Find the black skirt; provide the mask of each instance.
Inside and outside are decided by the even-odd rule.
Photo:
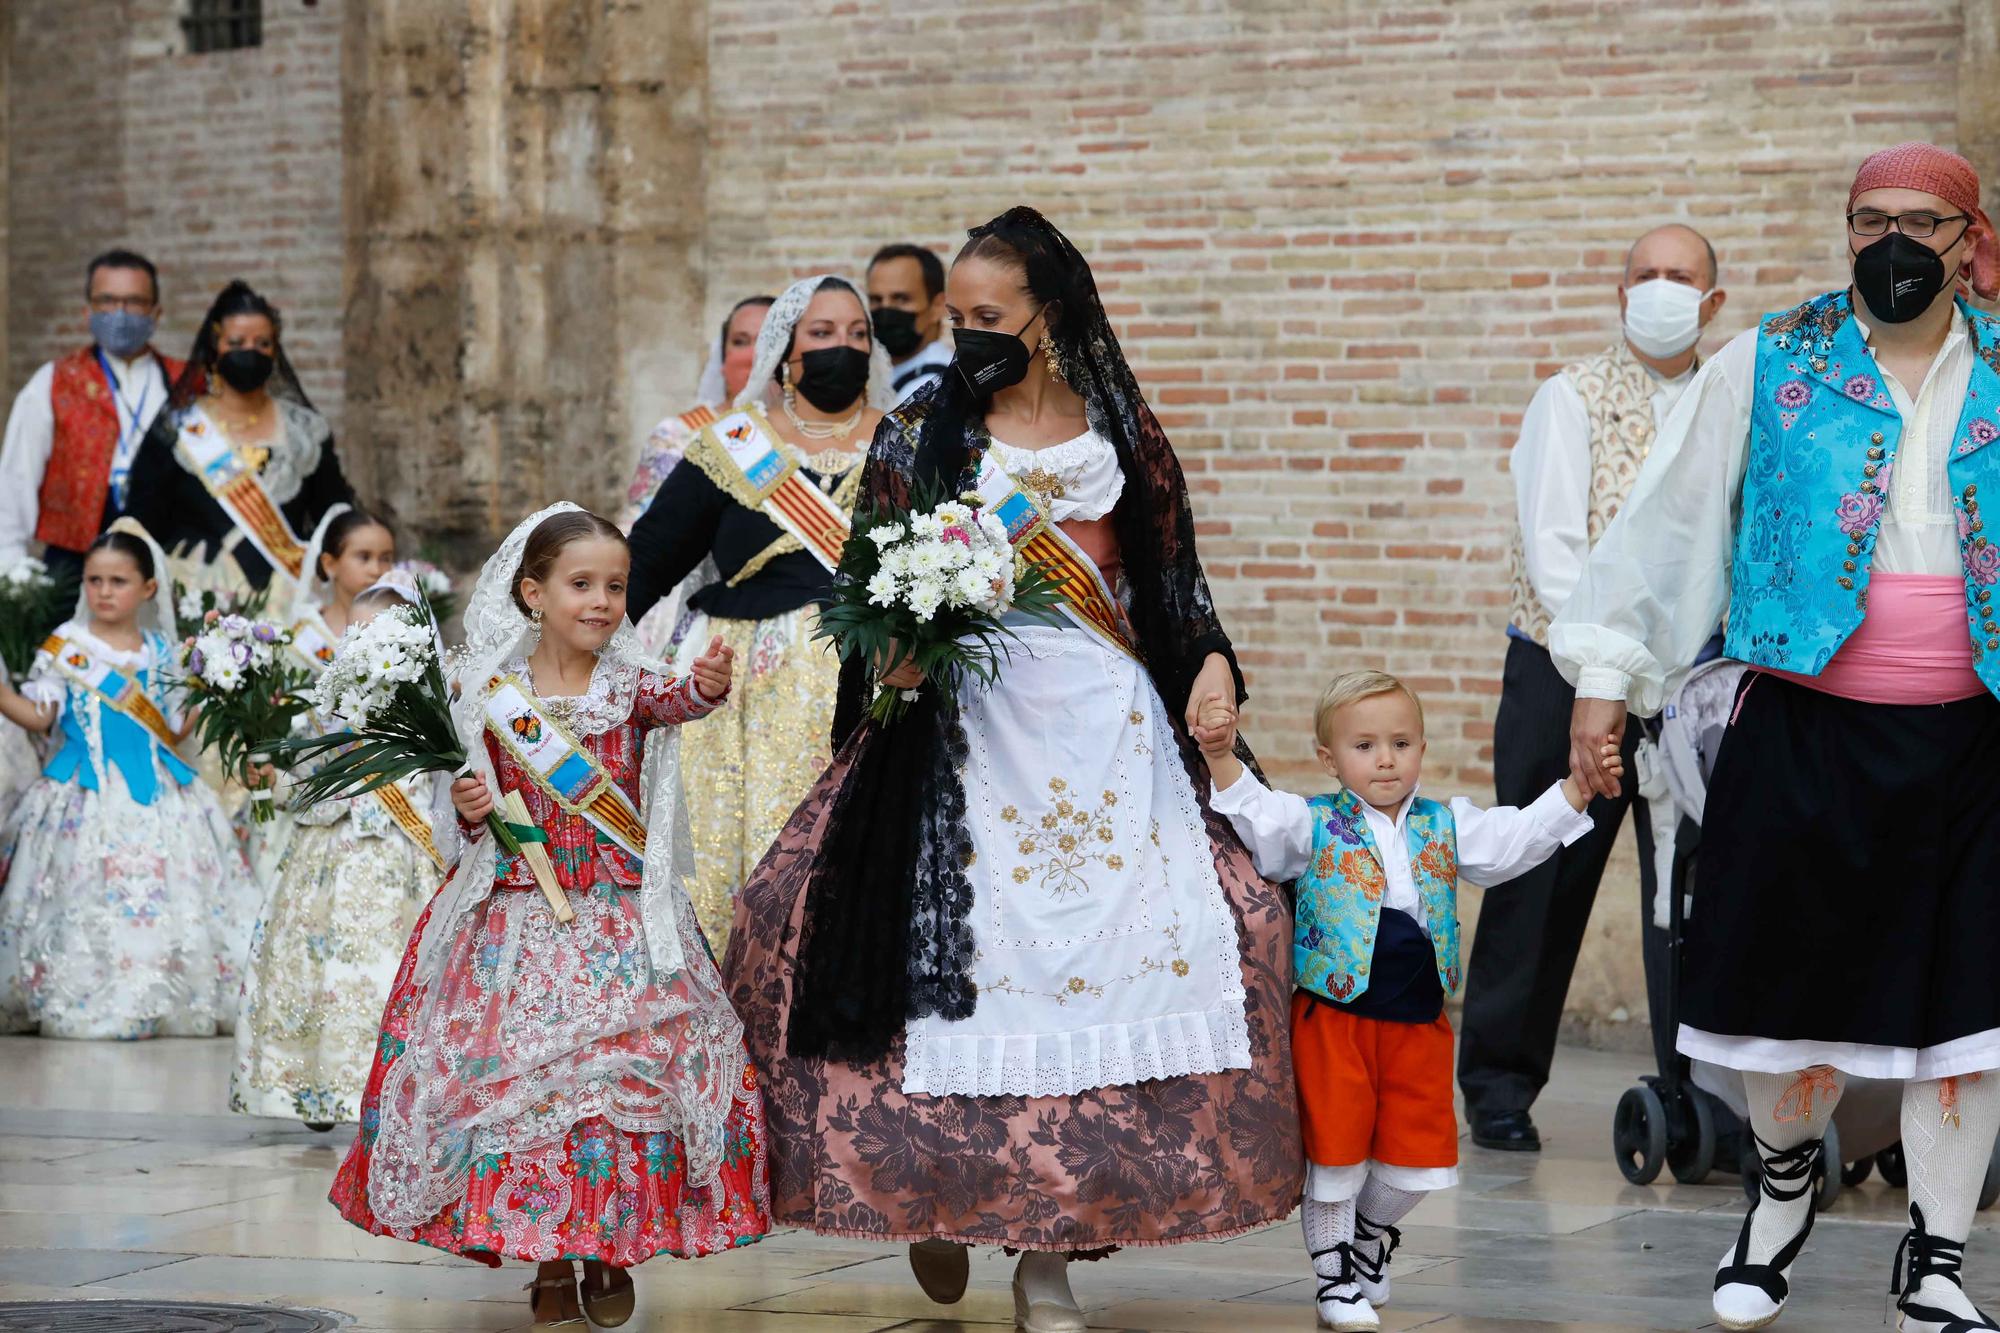
[[[1754,671],[1746,676],[1709,785],[1693,914],[1687,924],[1681,993],[1684,1048],[1706,1059],[1698,1034],[1932,1052],[1930,1057],[1896,1060],[1902,1076],[1930,1077],[2000,1066],[2000,980],[1994,976],[2000,925],[2000,703],[1990,693],[1939,706],[1861,704]],[[1885,1075],[1883,1050],[1850,1061],[1825,1058],[1855,1073]]]

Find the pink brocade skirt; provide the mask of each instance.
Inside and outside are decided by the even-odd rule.
[[[808,874],[832,801],[850,767],[844,751],[810,792],[740,893],[723,973],[765,1095],[774,1221],[880,1242],[935,1238],[1063,1252],[1217,1239],[1283,1219],[1298,1205],[1303,1163],[1289,1048],[1291,916],[1280,889],[1260,878],[1226,821],[1203,807],[1222,887],[1238,928],[1253,1066],[1220,1074],[1168,1078],[1056,1097],[904,1095],[901,1039],[884,1059],[865,1065],[789,1057],[785,1050],[793,973]],[[1197,793],[1209,790],[1204,770],[1194,775]]]
[[[770,1229],[765,1164],[766,1132],[756,1097],[735,1100],[727,1117],[727,1152],[715,1183],[695,1189],[688,1184],[682,1140],[673,1133],[627,1133],[598,1115],[579,1120],[561,1137],[533,1148],[478,1157],[467,1171],[462,1192],[426,1222],[410,1230],[392,1228],[377,1217],[369,1201],[369,1179],[385,1077],[406,1050],[421,984],[414,976],[417,948],[431,915],[428,907],[413,930],[385,1010],[375,1060],[364,1093],[358,1131],[337,1173],[328,1198],[346,1220],[372,1234],[393,1236],[498,1266],[502,1257],[533,1261],[583,1257],[629,1268],[659,1254],[691,1259],[752,1243]]]

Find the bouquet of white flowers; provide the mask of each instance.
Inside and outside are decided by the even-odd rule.
[[[822,611],[817,637],[832,638],[842,659],[859,657],[885,670],[908,659],[941,688],[954,689],[968,675],[989,683],[997,674],[1002,639],[1012,637],[1000,621],[1009,611],[1054,623],[1062,600],[1057,584],[1036,564],[1018,559],[1002,522],[969,496],[957,500],[918,504],[908,511],[857,513],[853,537],[847,543],[830,604]],[[893,721],[920,691],[882,688],[869,712],[879,722]]]
[[[440,627],[449,623],[458,609],[456,585],[450,576],[435,564],[422,559],[411,559],[399,562],[398,567],[411,575],[431,610],[433,618]]]
[[[68,616],[75,603],[78,585],[74,579],[57,580],[41,561],[28,556],[0,575],[0,658],[13,681],[19,681],[31,667],[35,655],[51,632]]]
[[[268,760],[266,740],[287,735],[308,704],[301,691],[311,677],[284,650],[291,642],[290,632],[267,623],[211,610],[202,617],[200,630],[182,644],[180,684],[200,707],[197,724],[203,748],[216,750],[226,772],[251,778],[249,769]],[[253,786],[251,811],[254,821],[266,822],[274,815],[269,788]]]
[[[294,799],[308,805],[327,799],[367,794],[415,773],[461,774],[469,760],[454,725],[436,635],[422,608],[400,607],[385,611],[345,635],[332,663],[322,672],[311,695],[317,708],[345,724],[341,729],[322,736],[290,738],[274,743],[272,750],[294,764],[325,754],[324,762],[297,783]],[[495,813],[486,820],[504,852],[519,856],[524,842],[547,840],[538,829],[506,822]]]

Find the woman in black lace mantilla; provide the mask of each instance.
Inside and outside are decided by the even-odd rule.
[[[916,493],[961,493],[1000,474],[1034,497],[1073,556],[1088,559],[1116,599],[1125,632],[1023,623],[996,684],[951,691],[924,686],[905,717],[888,726],[860,722],[877,681],[858,663],[844,669],[835,736],[838,755],[742,891],[725,971],[771,1101],[773,1188],[779,1220],[833,1233],[908,1240],[925,1289],[950,1299],[969,1242],[1029,1250],[1016,1277],[1017,1303],[1029,1328],[1082,1328],[1061,1269],[1065,1254],[1226,1236],[1287,1215],[1297,1201],[1301,1168],[1286,1039],[1290,920],[1280,891],[1258,878],[1231,830],[1202,804],[1209,778],[1186,729],[1192,702],[1210,691],[1242,697],[1241,678],[1198,560],[1186,487],[1172,448],[1122,356],[1084,259],[1040,214],[1020,207],[971,232],[946,288],[958,340],[958,366],[881,423],[865,469],[863,505],[906,507]]]

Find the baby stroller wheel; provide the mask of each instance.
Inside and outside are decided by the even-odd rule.
[[[1745,1195],[1754,1203],[1758,1197],[1763,1170],[1753,1139],[1746,1137],[1741,1156],[1741,1178]],[[1816,1195],[1817,1210],[1824,1212],[1836,1202],[1841,1192],[1846,1169],[1830,1165],[1823,1171]],[[1826,1126],[1823,1137],[1825,1161],[1830,1164],[1841,1162],[1838,1127],[1830,1121]]]
[[[1866,1181],[1872,1173],[1875,1159],[1871,1156],[1867,1156],[1843,1167],[1841,1175],[1843,1186],[1847,1188],[1857,1187]]]
[[[1875,1165],[1884,1180],[1893,1187],[1900,1189],[1907,1187],[1907,1171],[1902,1146],[1899,1142],[1878,1152],[1875,1158]]]
[[[1687,1081],[1679,1085],[1678,1108],[1683,1112],[1678,1134],[1671,1136],[1667,1151],[1667,1163],[1675,1181],[1684,1184],[1698,1184],[1705,1180],[1715,1163],[1718,1141],[1716,1121],[1708,1094]]]
[[[1977,1201],[1977,1207],[1982,1210],[1992,1207],[1996,1201],[2000,1201],[2000,1145],[1996,1145],[1996,1149],[1990,1158]]]
[[[1613,1149],[1621,1172],[1628,1181],[1637,1185],[1648,1185],[1656,1179],[1666,1158],[1667,1146],[1667,1116],[1661,1098],[1652,1086],[1643,1084],[1628,1089],[1621,1097],[1614,1114]]]

